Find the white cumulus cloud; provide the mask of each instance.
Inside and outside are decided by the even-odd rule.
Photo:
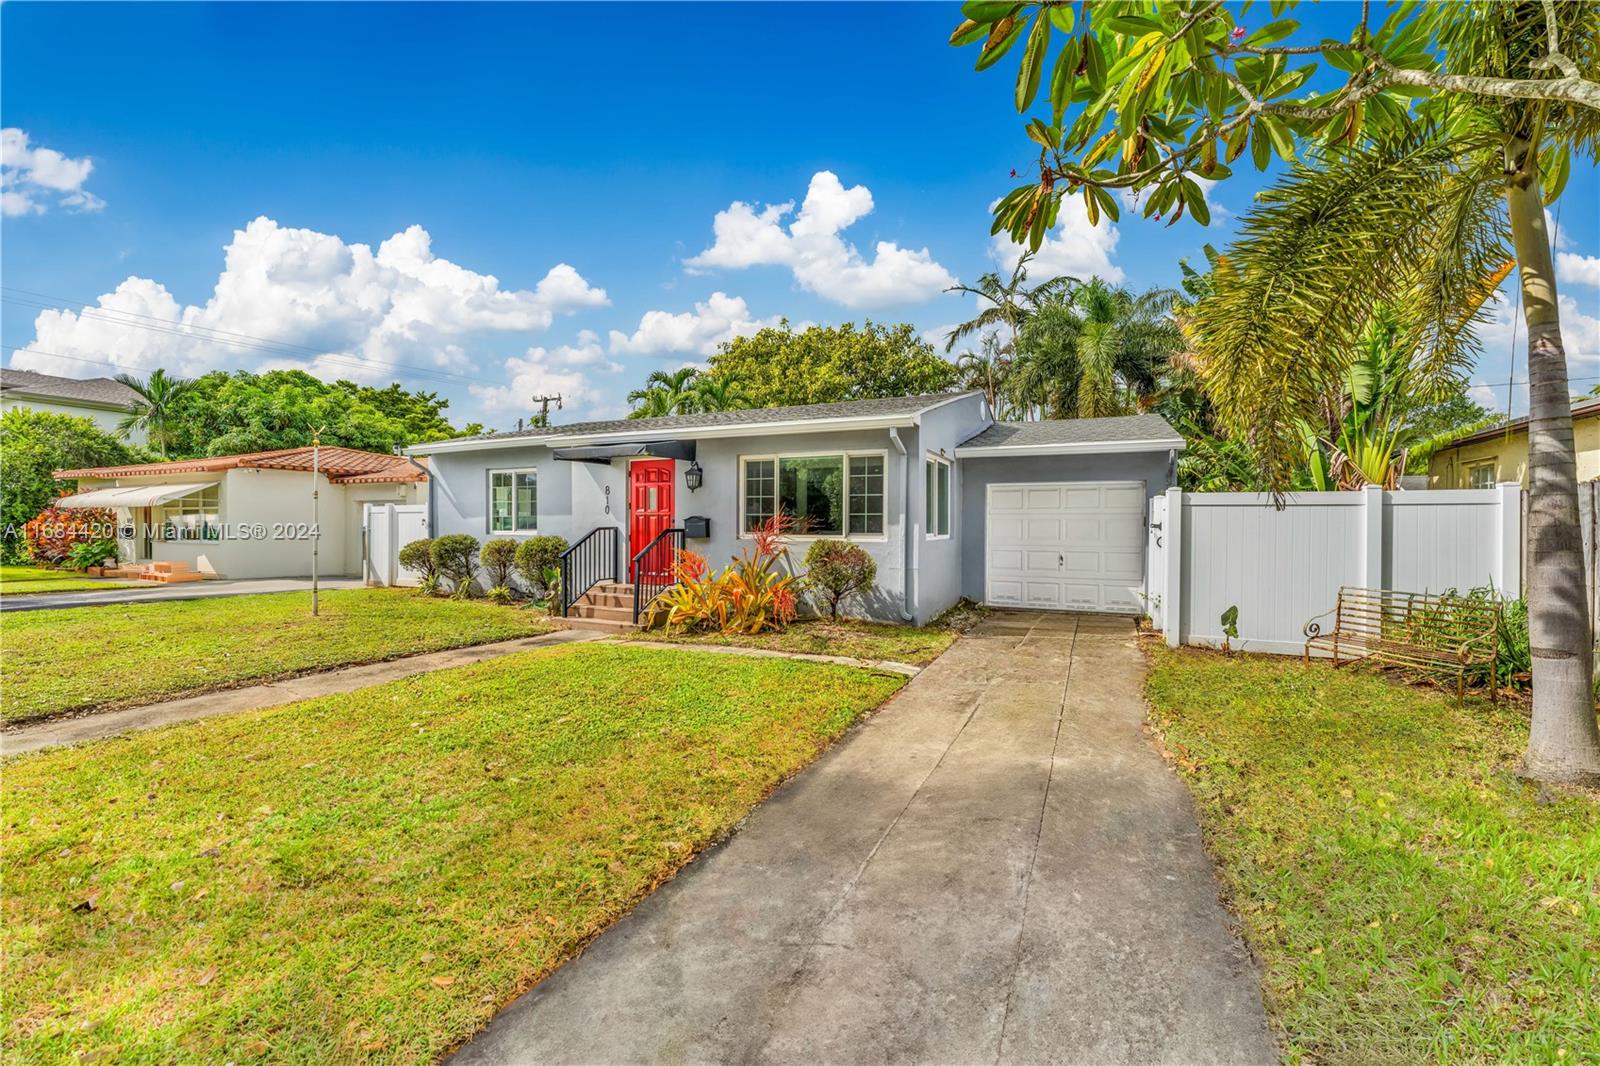
[[[619,389],[595,384],[593,374],[615,375],[624,368],[607,359],[596,333],[586,330],[580,332],[576,344],[552,348],[531,347],[522,355],[505,359],[504,368],[508,384],[503,386],[469,385],[469,391],[488,414],[513,413],[526,416],[535,410],[534,397],[560,395],[564,411],[578,409],[593,417],[605,417],[623,413]]]
[[[1555,256],[1557,280],[1562,283],[1600,287],[1600,257],[1581,255],[1569,252],[1560,252]]]
[[[610,331],[610,350],[613,354],[654,355],[671,354],[710,355],[718,346],[739,336],[750,335],[765,327],[778,325],[781,319],[777,317],[758,319],[752,315],[745,300],[717,291],[704,302],[697,302],[692,311],[677,313],[659,310],[648,311],[641,318],[638,328],[631,334],[616,330]]]
[[[1113,284],[1120,284],[1126,277],[1124,270],[1112,262],[1120,237],[1117,226],[1102,216],[1098,224],[1089,223],[1082,196],[1067,196],[1062,201],[1054,229],[1047,233],[1038,251],[1029,263],[1029,279],[1037,283],[1062,274],[1085,280],[1091,276],[1097,276]],[[1009,234],[1002,232],[991,237],[990,256],[1007,274],[1014,269],[1025,246],[1012,240]]]
[[[495,276],[476,272],[433,254],[428,231],[415,225],[383,241],[377,248],[308,229],[286,227],[261,216],[234,233],[212,295],[203,305],[181,305],[163,285],[151,279],[130,277],[88,309],[42,311],[35,320],[35,341],[14,354],[10,365],[70,376],[89,376],[109,372],[91,359],[141,374],[159,365],[188,376],[232,363],[261,368],[299,366],[321,376],[371,380],[404,376],[396,363],[455,371],[471,365],[462,343],[475,334],[544,330],[557,315],[608,304],[606,291],[592,286],[571,266],[557,263],[531,290],[503,289]]]
[[[32,144],[28,133],[16,126],[0,129],[0,212],[9,217],[31,214],[43,214],[53,205],[77,211],[97,211],[104,207],[104,201],[83,188],[94,166],[90,157],[72,158],[52,149]]]
[[[797,215],[793,201],[761,207],[738,201],[716,214],[713,224],[714,244],[685,262],[691,272],[773,265],[788,267],[799,286],[824,298],[854,308],[877,308],[926,301],[956,282],[952,274],[932,258],[928,249],[912,250],[887,241],[877,241],[870,260],[839,234],[872,211],[874,204],[870,190],[862,184],[847,189],[833,172],[821,171],[814,175]],[[786,228],[783,221],[793,213],[794,219]]]

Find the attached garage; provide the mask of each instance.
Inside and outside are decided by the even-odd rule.
[[[996,607],[1035,610],[1087,611],[1137,615],[1145,612],[1149,501],[1171,486],[1182,438],[1158,415],[1141,415],[1084,420],[997,423],[956,449],[962,488],[962,558],[964,595]]]
[[[1063,482],[1035,484],[991,484],[988,488],[986,528],[985,602],[993,606],[1128,613],[1142,613],[1145,488],[1143,482]]]

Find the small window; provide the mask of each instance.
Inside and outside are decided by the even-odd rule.
[[[1486,489],[1495,487],[1496,481],[1496,464],[1492,461],[1471,465],[1468,469],[1469,487],[1475,489]]]
[[[947,537],[950,533],[950,481],[951,467],[948,461],[930,456],[925,463],[926,479],[926,536],[931,537]]]
[[[745,498],[746,532],[753,531],[773,517],[776,504],[776,460],[748,460],[745,465]]]
[[[168,542],[198,540],[219,540],[221,536],[220,509],[220,487],[212,486],[199,491],[162,504],[156,510],[156,521],[159,539]]]
[[[490,471],[490,532],[531,533],[537,531],[537,498],[536,473],[532,470]]]

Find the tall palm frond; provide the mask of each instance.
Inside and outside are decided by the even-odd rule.
[[[175,416],[175,410],[180,400],[192,390],[194,382],[169,376],[163,368],[155,368],[145,381],[126,373],[116,375],[115,380],[133,390],[138,396],[130,412],[117,426],[117,435],[125,439],[135,432],[143,432],[147,440],[156,447],[159,457],[165,460],[173,437],[173,430],[169,423]]]
[[[1206,365],[1206,388],[1230,434],[1250,442],[1260,456],[1268,483],[1287,485],[1303,453],[1296,422],[1317,418],[1327,383],[1340,379],[1373,306],[1392,302],[1406,332],[1409,370],[1423,378],[1452,378],[1470,365],[1476,353],[1476,313],[1455,316],[1449,329],[1427,325],[1441,303],[1464,309],[1475,294],[1481,307],[1484,281],[1498,273],[1508,256],[1495,212],[1475,216],[1455,209],[1464,197],[1481,206],[1488,202],[1483,188],[1499,181],[1494,138],[1476,132],[1450,133],[1436,126],[1367,147],[1319,151],[1260,196],[1261,206],[1246,216],[1238,239],[1214,270],[1212,291],[1194,304],[1190,336]]]

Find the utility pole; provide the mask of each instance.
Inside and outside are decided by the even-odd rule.
[[[319,548],[319,531],[318,526],[319,510],[320,448],[320,428],[313,430],[313,482],[312,505],[312,526],[311,530],[312,550],[311,574],[312,582],[312,613],[314,617],[319,615],[318,554]]]
[[[562,397],[559,393],[552,396],[540,396],[532,398],[533,402],[541,405],[541,413],[531,420],[531,425],[546,428],[550,425],[549,418],[549,410],[551,402],[554,402],[558,412],[562,407]]]

